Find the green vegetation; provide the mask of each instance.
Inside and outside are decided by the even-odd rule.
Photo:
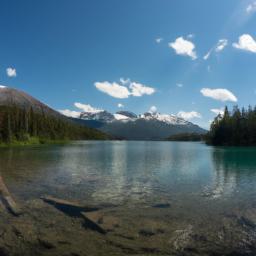
[[[250,106],[247,110],[243,108],[240,110],[236,105],[231,112],[230,112],[226,106],[223,116],[219,115],[217,116],[211,125],[210,131],[207,135],[206,140],[207,143],[212,145],[229,146],[256,146],[256,106],[253,110]]]
[[[183,133],[179,134],[173,135],[167,138],[167,140],[172,141],[203,141],[204,139],[204,135],[196,133]]]
[[[51,142],[62,143],[71,140],[78,140],[107,139],[107,136],[101,132],[94,129],[79,125],[57,114],[56,115],[36,112],[31,108],[28,110],[14,106],[10,107],[4,106],[0,106],[0,145],[23,145],[46,144],[53,143]]]

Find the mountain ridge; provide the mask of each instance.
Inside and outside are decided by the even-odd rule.
[[[74,122],[67,117],[61,114],[35,98],[24,92],[16,89],[4,86],[0,86],[0,145],[5,144],[21,145],[28,144],[41,144],[50,142],[74,140],[89,139],[106,139],[109,137],[101,131],[80,125]]]
[[[34,111],[42,113],[46,113],[51,114],[57,116],[64,116],[57,111],[53,109],[39,100],[38,100],[25,92],[11,87],[3,86],[1,84],[0,89],[0,106],[11,106],[15,105],[22,108],[26,109],[33,108]]]
[[[162,114],[155,112],[147,112],[143,114],[137,115],[130,111],[119,111],[113,114],[105,110],[96,110],[98,111],[82,112],[78,118],[73,119],[79,123],[98,129],[116,138],[122,139],[133,140],[164,140],[172,135],[188,133],[205,134],[207,131],[195,124],[184,119],[174,115]]]

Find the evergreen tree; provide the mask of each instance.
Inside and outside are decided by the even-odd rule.
[[[256,108],[252,109],[250,105],[247,110],[245,108],[239,109],[238,106],[234,106],[233,110],[231,113],[226,106],[223,114],[216,117],[211,125],[209,133],[207,135],[207,143],[214,145],[236,145],[241,146],[245,145],[256,146]]]
[[[24,109],[19,107],[13,106],[9,107],[5,106],[0,106],[0,143],[11,143],[17,141],[29,141],[33,137],[39,139],[41,142],[49,140],[72,140],[95,139],[105,139],[108,137],[101,132],[97,130],[83,126],[77,124],[65,117],[51,114],[47,114],[43,112],[35,111],[32,108],[28,109]]]

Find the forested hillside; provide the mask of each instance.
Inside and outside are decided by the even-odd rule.
[[[210,131],[207,136],[207,143],[212,145],[243,146],[256,146],[256,106],[253,110],[249,105],[248,109],[243,108],[240,110],[236,105],[231,112],[226,106],[223,116],[219,115],[217,116],[211,125]]]
[[[172,141],[203,141],[205,135],[196,133],[183,133],[179,134],[173,135],[167,138],[167,140]]]
[[[45,143],[49,141],[75,140],[86,139],[105,139],[108,137],[106,135],[94,129],[89,128],[76,124],[71,121],[60,115],[58,116],[47,113],[35,111],[32,107],[28,109],[13,105],[14,106],[0,106],[0,143],[4,143],[8,144],[13,143]]]

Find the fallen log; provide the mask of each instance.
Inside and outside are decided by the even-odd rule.
[[[88,212],[92,211],[96,211],[100,209],[101,208],[90,206],[85,206],[80,204],[80,203],[73,201],[71,201],[50,196],[44,196],[40,198],[45,202],[52,205],[61,210],[65,211],[70,214],[68,215],[73,215],[75,216],[82,211]]]
[[[17,204],[15,202],[6,186],[1,176],[0,177],[0,196],[3,203],[3,204],[9,212],[16,216],[20,215],[21,213],[21,211]]]
[[[84,206],[76,202],[74,202],[49,196],[45,196],[40,198],[47,203],[54,206],[57,209],[62,212],[71,217],[78,217],[83,219],[84,221],[84,227],[85,227],[98,232],[102,234],[106,234],[106,231],[99,225],[94,221],[85,216],[83,213],[86,212],[98,211],[100,209],[96,207]]]
[[[119,227],[119,222],[118,218],[104,214],[102,211],[96,211],[94,212],[82,212],[81,214],[85,217],[94,222],[98,225],[103,229],[107,231],[112,231],[116,228]]]

